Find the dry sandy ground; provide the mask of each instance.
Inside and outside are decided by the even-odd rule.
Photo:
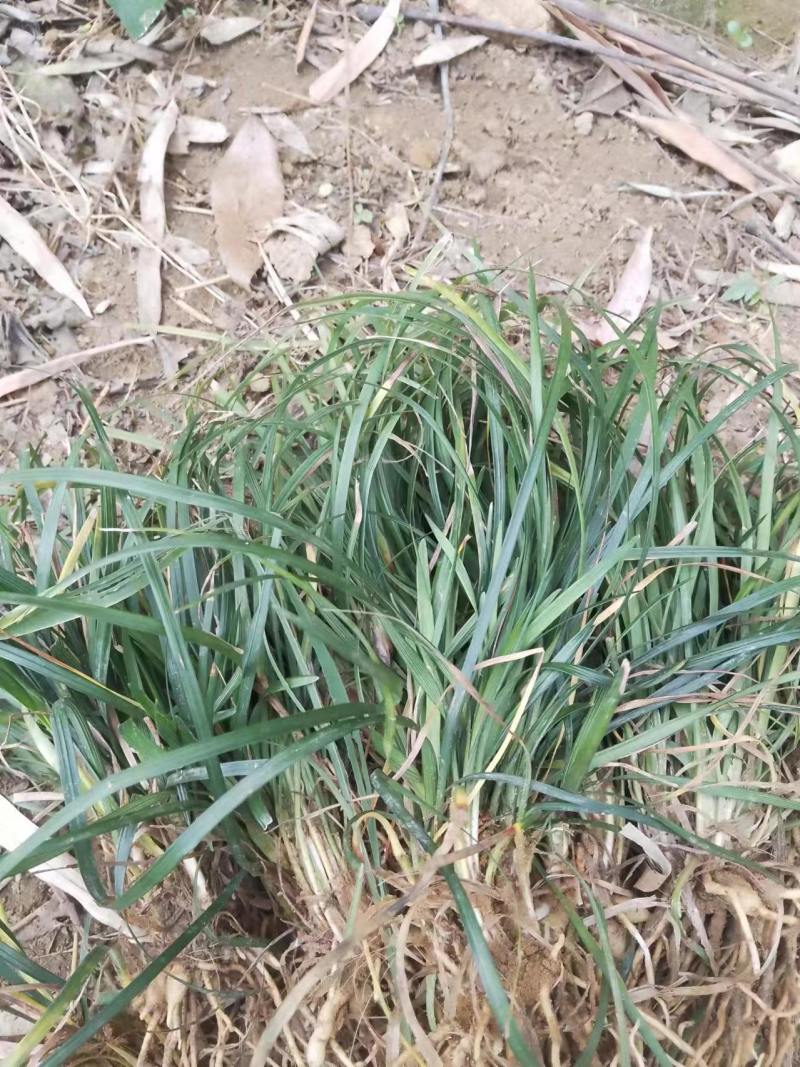
[[[47,228],[50,244],[71,269],[95,314],[90,323],[41,285],[13,252],[4,247],[0,299],[50,356],[127,339],[136,334],[137,172],[149,114],[175,94],[184,112],[222,122],[232,134],[253,110],[284,112],[304,135],[311,153],[280,144],[287,198],[294,206],[326,212],[348,235],[344,246],[321,259],[310,280],[299,286],[285,279],[292,300],[345,287],[402,284],[409,244],[393,239],[398,219],[414,233],[428,197],[446,123],[436,71],[414,71],[411,60],[429,40],[429,31],[407,22],[369,72],[326,107],[308,107],[307,87],[343,41],[337,8],[321,6],[305,63],[297,71],[294,52],[306,4],[275,5],[259,30],[214,48],[197,37],[197,19],[181,28],[186,45],[151,62],[69,79],[76,89],[74,105],[26,105],[42,150],[71,171],[80,195],[36,154],[29,172],[20,169],[4,136],[12,203]],[[454,140],[422,247],[449,231],[475,246],[486,263],[518,270],[534,266],[546,278],[576,283],[606,301],[642,227],[653,226],[655,272],[649,300],[674,302],[665,319],[664,342],[689,354],[706,345],[744,339],[762,350],[769,346],[768,309],[712,301],[720,289],[699,284],[695,271],[750,272],[755,257],[776,254],[744,233],[747,222],[764,218],[752,203],[723,216],[738,196],[713,173],[681,158],[621,115],[601,116],[580,109],[598,62],[555,50],[489,43],[450,65]],[[223,280],[209,202],[210,176],[225,146],[192,145],[187,154],[168,156],[165,193],[172,264],[165,264],[161,351],[145,346],[100,356],[84,364],[79,377],[101,403],[113,427],[139,435],[133,452],[145,464],[181,419],[174,398],[197,382],[241,372],[242,361],[224,356],[233,339],[263,334],[282,306],[265,280],[258,277],[250,294]],[[25,446],[40,446],[44,460],[63,458],[84,417],[67,378],[59,378],[5,398],[0,445],[6,465]],[[683,101],[686,109],[733,126],[737,111],[691,92]],[[51,62],[64,53],[40,38],[25,62]],[[796,311],[781,309],[787,351],[794,347]],[[236,3],[216,12],[264,15],[260,4]],[[632,189],[629,182],[678,193],[670,200]],[[784,242],[789,258],[800,256],[800,240],[794,235]],[[171,381],[162,374],[162,358],[182,369]],[[107,22],[96,31],[99,40],[117,28]],[[15,352],[6,363],[42,358]],[[714,194],[681,200],[681,193]]]

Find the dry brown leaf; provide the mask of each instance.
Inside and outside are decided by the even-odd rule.
[[[316,18],[318,4],[318,0],[314,0],[304,22],[298,37],[295,54],[295,63],[296,69],[299,69],[305,58],[306,51],[310,37]]]
[[[230,276],[238,285],[248,290],[253,275],[259,268],[262,261],[256,240],[283,211],[284,188],[275,141],[259,117],[250,115],[243,123],[225,154],[215,168],[211,181],[211,205],[215,221],[217,241],[222,259]]]
[[[448,62],[486,43],[488,37],[481,35],[465,35],[463,36],[451,36],[434,42],[422,50],[413,60],[413,67],[419,68]]]
[[[383,290],[387,292],[398,292],[400,287],[394,275],[392,267],[392,259],[406,243],[410,236],[410,224],[407,211],[404,204],[397,202],[388,207],[384,220],[384,224],[392,239],[387,245],[382,261],[383,271]]]
[[[651,248],[653,232],[652,227],[647,227],[643,232],[626,266],[617,288],[608,305],[607,312],[608,318],[602,319],[599,323],[587,324],[585,331],[589,338],[599,344],[605,344],[613,340],[639,318],[648,296],[652,279],[652,255]]]
[[[581,99],[576,110],[580,113],[586,111],[606,116],[612,116],[630,103],[632,98],[630,92],[625,87],[620,78],[608,66],[603,65],[584,88]]]
[[[624,60],[603,56],[601,61],[627,85],[646,100],[657,114],[667,116],[673,112],[672,104],[662,87],[650,72],[637,70]],[[608,40],[588,22],[574,14],[559,11],[559,17],[571,30],[578,39],[608,48]]]
[[[645,116],[637,113],[630,113],[630,117],[639,125],[661,139],[670,143],[692,159],[715,170],[733,184],[740,186],[754,193],[759,188],[760,182],[747,166],[732,152],[717,143],[699,129],[681,117],[673,118]]]
[[[309,87],[309,96],[313,103],[320,104],[328,102],[363,73],[375,60],[385,48],[393,33],[400,12],[400,0],[389,0],[380,16],[359,41],[346,51],[337,63],[322,74]]]
[[[130,937],[132,929],[121,914],[98,904],[88,890],[74,858],[69,853],[63,853],[31,868],[31,873],[47,884],[77,900],[98,922]],[[11,852],[37,831],[37,825],[5,797],[0,797],[0,847]]]
[[[235,16],[226,18],[209,17],[205,22],[200,32],[200,36],[211,45],[220,46],[228,43],[258,28],[263,23],[261,19],[245,16]]]
[[[161,277],[162,244],[166,228],[166,213],[164,195],[164,164],[167,147],[177,124],[179,110],[176,102],[172,101],[160,112],[143,148],[138,178],[140,189],[140,217],[142,230],[149,240],[139,250],[137,265],[137,305],[140,322],[147,330],[160,324],[162,310]]]
[[[0,195],[0,237],[8,243],[36,272],[49,285],[57,292],[71,300],[87,317],[91,317],[91,312],[85,299],[62,264],[50,250],[44,240],[25,218]]]
[[[309,143],[303,130],[285,113],[260,111],[261,118],[277,142],[296,153],[300,157],[307,159],[315,159],[315,154]]]

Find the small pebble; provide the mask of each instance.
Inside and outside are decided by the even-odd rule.
[[[326,198],[330,197],[334,190],[334,186],[329,182],[323,182],[318,189],[318,195],[322,198]]]
[[[588,136],[592,131],[594,123],[594,116],[592,112],[586,111],[578,115],[574,120],[574,126],[576,133],[580,136]]]

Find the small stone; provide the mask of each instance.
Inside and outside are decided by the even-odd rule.
[[[788,240],[792,233],[796,215],[796,208],[793,200],[787,197],[783,202],[781,207],[773,219],[773,228],[777,237],[783,240]]]
[[[412,166],[424,170],[431,170],[439,159],[440,146],[433,137],[422,137],[414,139],[410,144],[408,150],[408,159]]]
[[[428,27],[424,21],[420,20],[414,23],[412,34],[414,39],[418,41],[421,40],[427,36],[429,32]]]
[[[574,118],[574,126],[576,133],[580,136],[587,136],[591,134],[594,124],[594,117],[593,113],[589,111],[585,111]]]
[[[486,202],[487,196],[486,189],[481,186],[477,186],[468,190],[466,194],[466,198],[468,202],[476,206],[478,206]]]
[[[343,246],[343,251],[350,262],[357,262],[369,259],[374,251],[374,243],[368,226],[361,224],[354,226]]]
[[[318,194],[320,197],[325,199],[331,196],[334,190],[334,186],[329,182],[322,182],[318,189]]]

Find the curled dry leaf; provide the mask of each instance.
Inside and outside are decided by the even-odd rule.
[[[303,208],[292,215],[275,219],[272,234],[265,243],[267,253],[278,275],[285,281],[298,284],[308,280],[312,275],[317,259],[342,242],[346,233],[339,223],[322,213]]]
[[[306,51],[310,37],[316,18],[318,4],[318,0],[313,1],[302,27],[297,42],[295,54],[295,61],[296,69],[299,69],[305,58]]]
[[[221,257],[230,276],[237,284],[247,289],[254,274],[261,264],[261,257],[256,241],[282,213],[284,202],[284,186],[274,139],[258,116],[250,116],[243,123],[225,154],[215,168],[211,182],[211,204],[216,226],[216,235]]]
[[[88,318],[92,316],[86,301],[63,265],[50,250],[44,240],[25,218],[0,195],[0,237],[8,243],[36,272],[49,285],[59,293],[72,301]]]
[[[743,161],[732,152],[717,143],[705,133],[683,118],[656,117],[630,113],[630,117],[639,125],[661,139],[670,143],[692,159],[715,170],[733,184],[740,186],[754,193],[760,186],[759,180]]]
[[[149,240],[139,250],[137,266],[137,305],[140,322],[147,330],[160,324],[162,310],[161,277],[162,244],[166,228],[166,215],[164,195],[164,164],[167,147],[176,127],[178,116],[178,106],[173,100],[160,113],[144,145],[139,172],[140,200],[140,216],[142,229]]]
[[[576,110],[580,113],[586,111],[606,116],[612,116],[630,103],[632,98],[630,93],[621,80],[608,66],[603,65],[594,77],[587,82]]]
[[[465,35],[448,37],[434,42],[422,50],[413,60],[413,67],[419,68],[448,62],[486,43],[488,37],[481,35]]]
[[[200,32],[200,36],[211,45],[218,46],[226,44],[258,28],[261,24],[262,20],[253,17],[243,16],[234,16],[226,18],[209,17],[205,22]]]
[[[229,136],[226,126],[220,122],[191,115],[180,115],[168,146],[168,153],[173,154],[188,154],[190,144],[216,144],[223,143]]]
[[[384,50],[394,30],[400,12],[400,0],[389,0],[380,16],[360,40],[345,52],[337,63],[318,77],[309,87],[309,96],[313,103],[320,104],[328,102],[363,73]]]
[[[660,846],[649,836],[633,823],[627,822],[619,833],[639,847],[645,855],[648,864],[642,871],[635,884],[635,888],[641,892],[647,894],[652,893],[659,888],[672,872],[672,866],[670,860]]]

